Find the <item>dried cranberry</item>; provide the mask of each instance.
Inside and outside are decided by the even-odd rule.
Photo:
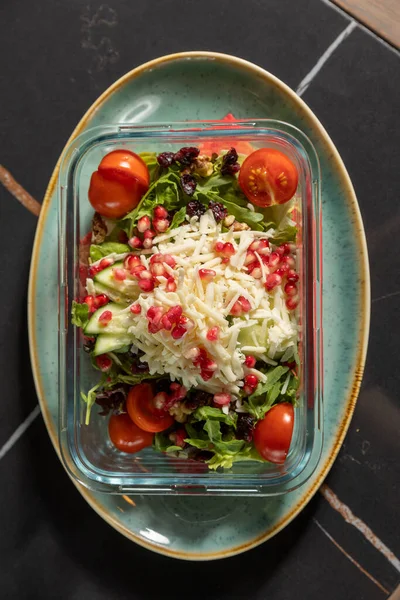
[[[255,423],[255,419],[251,416],[247,414],[240,414],[238,418],[236,432],[236,437],[245,441],[250,442],[253,437],[253,432]]]
[[[164,168],[167,168],[172,165],[175,161],[175,154],[172,152],[163,152],[157,156],[157,160],[159,165]]]
[[[126,389],[122,386],[106,391],[104,390],[96,395],[96,403],[103,409],[99,414],[103,416],[107,415],[111,412],[114,414],[121,414],[126,412],[126,408],[125,405],[127,393]]]
[[[181,176],[180,181],[183,191],[189,196],[193,195],[197,185],[196,180],[192,175],[188,174],[185,174]]]
[[[144,373],[149,371],[149,367],[147,363],[146,362],[142,362],[136,361],[138,362],[134,362],[131,366],[131,371],[133,374],[137,374]]]
[[[240,167],[238,160],[238,155],[236,149],[232,147],[223,157],[222,161],[221,172],[222,175],[233,175],[239,171]]]
[[[188,203],[186,207],[186,211],[187,215],[191,218],[195,216],[199,217],[205,213],[206,212],[206,208],[200,201],[196,200],[193,200]]]
[[[174,160],[185,166],[189,166],[199,154],[199,149],[195,147],[182,147],[174,156]]]
[[[190,409],[194,410],[199,407],[211,404],[213,397],[213,395],[209,393],[204,391],[199,390],[190,394],[190,396],[185,399],[185,406]]]
[[[216,221],[217,222],[219,222],[224,219],[227,215],[228,214],[226,208],[221,203],[213,201],[209,201],[209,207],[211,210],[213,214]]]

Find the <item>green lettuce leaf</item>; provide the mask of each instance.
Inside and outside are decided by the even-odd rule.
[[[96,400],[96,393],[98,389],[99,389],[102,383],[102,381],[90,389],[87,394],[84,394],[81,390],[81,396],[84,401],[86,404],[86,410],[85,425],[89,425],[90,420],[91,410]]]
[[[150,182],[152,182],[158,178],[161,169],[157,161],[157,153],[144,152],[139,154],[139,155],[148,167],[150,178]]]
[[[208,406],[204,406],[199,408],[194,412],[192,416],[195,420],[199,421],[214,420],[226,423],[226,425],[235,427],[237,420],[237,413],[225,415],[219,408]]]
[[[89,306],[85,303],[79,303],[73,300],[71,311],[71,323],[76,326],[84,329],[89,321]]]
[[[178,227],[185,221],[186,215],[186,206],[184,206],[178,210],[174,215],[169,229],[173,229]]]
[[[277,400],[280,399],[282,386],[283,386],[287,377],[288,367],[280,366],[280,365],[268,370],[266,374],[268,380],[264,383],[260,383],[253,394],[249,396],[247,400],[243,404],[244,408],[253,416],[258,420],[263,418]],[[282,395],[282,400],[284,399]]]
[[[128,245],[116,242],[112,242],[108,241],[110,242],[105,242],[100,245],[96,245],[92,244],[90,247],[90,257],[93,262],[95,262],[108,255],[112,253],[120,254],[130,252],[131,249]]]
[[[168,452],[166,453],[174,452],[178,452],[183,450],[180,446],[173,445],[168,435],[164,432],[160,432],[155,434],[153,442],[153,447],[156,451],[161,452]]]
[[[216,452],[214,455],[207,463],[210,469],[214,470],[220,467],[227,469],[231,468],[235,462],[246,461],[250,460],[260,462],[266,462],[259,454],[252,444],[247,443],[242,449],[233,454],[232,453]]]

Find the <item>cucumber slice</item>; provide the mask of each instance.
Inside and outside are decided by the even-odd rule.
[[[125,312],[125,307],[114,303],[109,303],[102,307],[95,312],[90,319],[84,331],[86,335],[102,334],[104,333],[116,335],[121,334],[126,334],[128,328],[132,323],[130,311]],[[112,315],[112,319],[105,325],[99,322],[99,317],[106,311],[111,311]]]
[[[123,268],[123,262],[118,262],[113,265],[101,271],[94,276],[94,280],[95,284],[100,284],[112,290],[130,298],[131,302],[135,300],[139,296],[140,290],[136,281],[128,278],[123,281],[116,280],[114,276],[114,268]]]
[[[95,356],[118,350],[119,349],[126,345],[130,345],[133,343],[133,339],[131,335],[125,334],[114,335],[105,333],[98,335],[94,349],[93,354]]]
[[[132,299],[96,281],[94,281],[94,286],[97,294],[105,294],[112,302],[126,306],[128,304],[132,304]]]

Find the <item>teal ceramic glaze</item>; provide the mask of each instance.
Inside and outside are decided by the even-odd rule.
[[[130,122],[139,123],[218,119],[231,111],[236,118],[271,118],[286,121],[300,128],[312,141],[320,158],[322,178],[324,305],[325,400],[324,404],[325,438],[320,463],[313,475],[300,489],[280,497],[240,499],[240,511],[235,498],[179,497],[135,497],[100,495],[77,486],[91,506],[107,521],[127,537],[148,548],[175,557],[196,560],[221,558],[247,550],[277,533],[304,507],[323,481],[341,445],[353,412],[364,365],[369,325],[369,275],[364,232],[356,198],[346,171],[334,146],[318,121],[305,104],[284,84],[258,67],[239,59],[213,53],[195,52],[164,57],[136,69],[117,82],[91,107],[72,136],[97,125]],[[29,322],[31,355],[38,396],[51,439],[58,451],[57,431],[58,409],[57,376],[57,316],[53,309],[57,304],[57,197],[56,190],[57,166],[49,185],[39,222],[32,261],[29,297]]]

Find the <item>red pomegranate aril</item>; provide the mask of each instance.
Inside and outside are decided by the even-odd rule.
[[[154,396],[153,401],[154,407],[157,409],[162,410],[168,400],[168,396],[166,392],[159,392]]]
[[[137,315],[141,313],[141,306],[139,304],[135,303],[130,306],[130,312],[133,314]]]
[[[233,245],[229,242],[227,242],[226,244],[225,242],[223,249],[221,253],[223,257],[228,258],[229,258],[235,254],[235,250]]]
[[[262,277],[262,271],[260,267],[258,266],[253,269],[252,268],[251,275],[256,279],[261,279]]]
[[[139,279],[142,280],[149,280],[149,281],[153,280],[153,275],[149,270],[145,269],[139,272]]]
[[[101,295],[97,295],[94,299],[94,306],[97,308],[99,308],[105,305],[109,302],[109,298],[104,294],[99,294]]]
[[[162,233],[166,231],[169,227],[170,223],[169,220],[165,219],[156,219],[158,218],[154,219],[153,220],[152,224],[154,229],[157,233]]]
[[[257,258],[254,252],[252,251],[247,251],[246,256],[244,263],[244,267],[245,266],[251,267],[249,266],[253,263],[258,263]]]
[[[183,386],[176,382],[172,382],[170,386],[171,394],[169,400],[173,402],[174,403],[181,400],[186,397],[187,393],[187,389]]]
[[[103,270],[114,264],[114,259],[110,258],[104,258],[100,261],[99,265],[99,269],[102,270]]]
[[[286,273],[287,269],[280,267],[274,271],[274,274],[278,275],[282,278],[286,276]]]
[[[99,324],[102,326],[107,326],[111,320],[112,318],[112,312],[108,310],[105,310],[99,317]]]
[[[226,393],[218,393],[220,394],[215,394],[213,397],[213,401],[215,405],[221,406],[225,406],[230,404],[231,400],[231,395]]]
[[[278,266],[279,263],[281,259],[280,255],[276,252],[274,251],[269,255],[269,259],[268,264],[270,268],[274,268],[274,267]]]
[[[202,365],[205,370],[213,372],[217,370],[218,366],[216,362],[210,358],[207,358]]]
[[[164,329],[168,331],[171,330],[173,325],[171,321],[169,320],[167,315],[165,313],[161,319],[161,324]]]
[[[152,248],[153,244],[153,243],[152,239],[144,239],[143,244],[143,248],[147,250]]]
[[[124,268],[130,271],[135,267],[140,265],[142,264],[139,256],[137,255],[130,254],[125,257],[124,262]]]
[[[218,253],[222,252],[224,247],[224,243],[219,241],[217,241],[214,246],[214,250]]]
[[[167,272],[163,264],[161,263],[154,263],[150,265],[150,267],[151,273],[155,276],[166,276],[167,274]]]
[[[216,272],[214,270],[210,269],[200,269],[199,272],[199,276],[202,281],[208,282],[212,281],[215,276],[216,276]]]
[[[137,228],[140,233],[144,233],[145,231],[150,229],[151,225],[151,223],[150,219],[147,215],[140,218],[137,223]]]
[[[171,323],[175,323],[175,324],[179,323],[180,319],[182,315],[182,307],[179,305],[175,305],[177,306],[172,307],[167,311],[166,315]]]
[[[144,271],[146,271],[146,267],[142,264],[135,266],[130,270],[131,275],[135,277],[136,278],[140,278],[140,274]]]
[[[260,246],[261,240],[259,239],[255,239],[250,245],[248,249],[248,251],[252,251],[253,252],[258,251],[258,250]]]
[[[162,261],[172,268],[173,268],[176,266],[176,262],[172,255],[168,254],[164,254],[163,256],[162,254],[163,259]]]
[[[292,253],[296,251],[296,245],[293,243],[289,243],[287,242],[283,244],[282,245],[281,247],[283,248],[284,254],[288,254]]]
[[[217,326],[210,328],[207,332],[206,336],[207,340],[212,341],[217,341],[219,338],[220,328]]]
[[[235,316],[241,316],[243,313],[243,309],[241,304],[238,299],[233,305],[230,310],[230,315]]]
[[[106,372],[109,371],[112,366],[112,362],[111,358],[106,355],[108,354],[103,354],[95,357],[95,360],[98,367],[102,372]]]
[[[248,266],[247,264],[247,269],[249,274],[252,274],[252,272],[255,268],[259,268],[259,262],[257,259],[251,263]]]
[[[150,292],[154,290],[154,282],[153,280],[145,279],[140,279],[138,282],[139,288],[144,292]]]
[[[192,348],[185,354],[185,357],[189,360],[193,360],[191,361],[195,364],[200,354],[200,349],[196,347]],[[199,365],[194,365],[197,366]]]
[[[86,303],[89,309],[89,313],[91,313],[95,311],[94,302],[94,297],[91,295],[89,295],[85,297],[83,302]]]
[[[246,367],[250,368],[254,368],[256,364],[256,360],[254,356],[249,355],[247,356],[246,357],[244,363]]]
[[[269,255],[269,241],[266,239],[262,239],[261,241],[260,239],[260,244],[258,249],[257,252],[260,256]]]
[[[286,277],[287,275],[287,281],[293,283],[294,283],[298,282],[299,278],[299,276],[294,269],[289,269],[287,272]]]
[[[248,299],[242,296],[240,296],[238,300],[242,306],[243,312],[249,312],[251,309],[251,305]]]
[[[186,443],[185,440],[188,436],[185,429],[181,428],[171,433],[170,432],[169,437],[170,441],[176,446],[182,447],[183,449]]]
[[[295,266],[295,261],[293,257],[288,255],[286,255],[282,257],[281,264],[282,266],[286,264],[289,269],[293,269]]]
[[[200,373],[201,376],[204,381],[207,381],[212,378],[213,374],[213,371],[205,370],[207,369],[202,369]]]
[[[278,246],[275,250],[275,251],[279,256],[283,256],[285,251],[284,252],[284,248],[282,246]]]
[[[297,286],[293,283],[289,282],[287,282],[284,288],[285,294],[288,296],[296,296],[298,292]]]
[[[293,310],[298,306],[299,302],[299,296],[295,295],[296,296],[288,297],[286,300],[286,306],[289,310]]]
[[[134,236],[128,240],[128,245],[133,248],[138,249],[136,248],[141,248],[143,247],[143,243],[142,241],[139,237],[135,236]]]
[[[245,376],[244,381],[245,385],[247,385],[254,388],[254,390],[257,386],[259,381],[256,375],[252,374],[250,374]]]
[[[148,310],[147,311],[146,316],[148,320],[154,320],[158,318],[160,318],[163,313],[163,308],[160,306],[150,306]]]
[[[100,265],[97,265],[89,267],[88,272],[88,276],[91,278],[93,278],[97,273],[101,271],[101,270],[99,266]]]
[[[149,239],[153,239],[156,235],[156,233],[152,230],[149,229],[144,232],[143,235],[144,240]]]
[[[168,211],[161,205],[157,205],[154,209],[154,217],[160,219],[164,219],[168,218]]]
[[[125,270],[121,268],[115,268],[113,271],[114,280],[115,279],[118,281],[123,281],[125,280],[127,275]]]
[[[187,329],[182,325],[176,325],[173,330],[172,329],[171,335],[173,339],[179,339],[183,337],[187,332]]]
[[[267,291],[271,291],[282,283],[282,278],[279,274],[275,273],[272,273],[267,276],[266,280],[265,287]]]
[[[193,360],[193,364],[196,366],[202,366],[207,358],[208,358],[206,350],[203,348],[199,348],[198,351],[198,355]]]
[[[167,288],[165,288],[167,292],[175,292],[177,288],[177,286],[174,278],[173,277],[169,277],[167,280],[166,287]]]

